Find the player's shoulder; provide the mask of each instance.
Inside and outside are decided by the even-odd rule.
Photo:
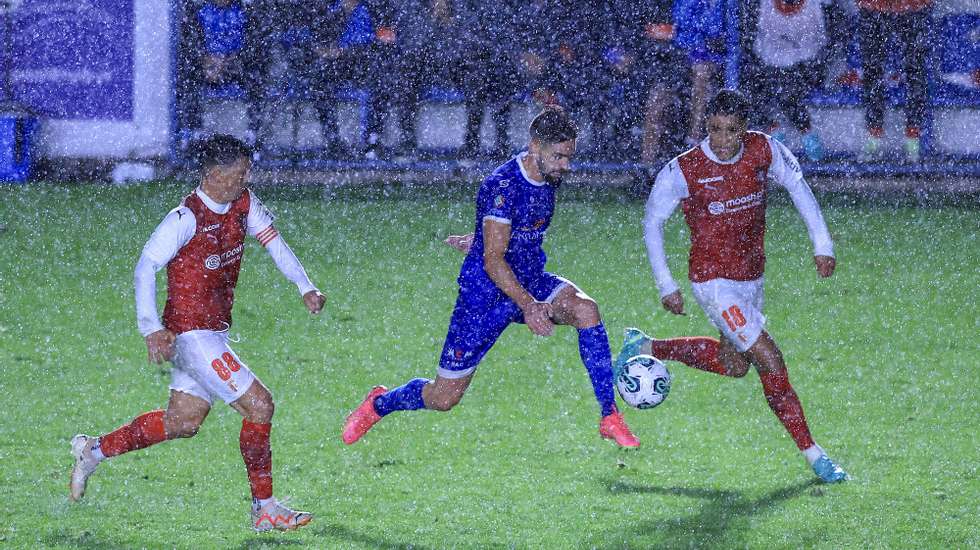
[[[484,179],[483,186],[501,189],[512,187],[517,182],[520,175],[520,171],[516,159],[512,159],[500,165],[495,169]]]
[[[170,210],[164,218],[165,221],[169,221],[178,225],[189,224],[196,225],[196,216],[193,210],[188,204],[188,196],[181,200],[181,201],[177,206]]]

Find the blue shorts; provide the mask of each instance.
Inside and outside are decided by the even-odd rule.
[[[471,290],[461,285],[440,359],[438,375],[444,378],[461,378],[474,372],[479,363],[509,324],[513,322],[523,323],[523,313],[517,305],[496,287],[491,292]],[[535,300],[551,303],[563,288],[573,283],[561,277],[547,272],[543,272],[531,280],[525,287]]]

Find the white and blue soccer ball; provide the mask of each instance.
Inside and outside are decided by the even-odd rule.
[[[637,355],[629,359],[616,377],[615,382],[617,390],[622,398],[628,405],[641,409],[647,409],[655,407],[665,400],[670,391],[672,378],[670,373],[663,362],[650,355]]]

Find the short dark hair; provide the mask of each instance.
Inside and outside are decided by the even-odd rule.
[[[242,158],[252,159],[253,149],[241,140],[232,136],[224,134],[216,134],[200,140],[195,148],[201,169],[205,170],[217,166],[223,166],[232,164]]]
[[[530,137],[534,140],[545,143],[559,143],[578,138],[578,129],[574,122],[564,109],[559,106],[547,106],[531,121],[529,128]]]
[[[748,121],[750,108],[748,100],[743,94],[736,90],[732,89],[722,89],[708,102],[706,109],[706,116],[709,117],[718,115],[727,116],[734,116],[743,121]]]

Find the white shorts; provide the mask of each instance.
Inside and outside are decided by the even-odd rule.
[[[702,283],[692,283],[693,295],[710,320],[721,332],[741,352],[747,351],[756,341],[764,329],[766,319],[763,313],[764,297],[764,277],[751,281],[736,281],[725,279],[715,279]]]
[[[193,330],[176,335],[175,354],[171,362],[173,366],[170,389],[188,394],[206,400],[209,404],[213,403],[213,397],[217,397],[227,403],[232,403],[241,397],[257,378],[229,346],[227,332],[219,332],[207,330]]]

